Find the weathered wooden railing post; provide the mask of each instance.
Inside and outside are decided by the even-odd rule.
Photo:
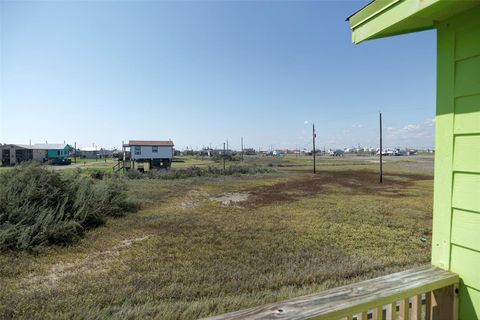
[[[454,284],[447,287],[437,289],[431,292],[429,311],[427,313],[428,316],[427,320],[458,320],[458,285]]]

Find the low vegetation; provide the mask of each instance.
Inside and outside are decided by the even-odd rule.
[[[0,250],[21,250],[32,249],[42,246],[57,244],[65,245],[76,241],[83,235],[85,231],[103,224],[107,216],[119,216],[136,208],[131,202],[127,201],[126,186],[122,180],[114,177],[97,182],[90,178],[82,175],[77,171],[62,175],[43,166],[30,164],[19,166],[0,175]]]
[[[311,174],[311,159],[290,157],[280,159],[254,157],[245,160],[246,165],[268,167],[268,162],[274,162],[276,171],[270,174],[202,176],[188,179],[122,179],[129,186],[128,197],[142,204],[142,210],[119,219],[107,219],[105,224],[86,233],[74,246],[44,246],[34,254],[27,252],[0,252],[0,318],[121,319],[190,319],[232,311],[307,294],[428,263],[430,258],[432,205],[432,158],[386,159],[384,185],[379,184],[375,159],[337,159],[319,158],[317,175]],[[95,187],[110,180],[109,174],[93,180],[86,169],[82,172]],[[196,159],[186,159],[184,169],[201,162]],[[206,168],[214,163],[204,160],[201,164]]]
[[[192,167],[168,170],[150,170],[145,174],[135,170],[128,171],[126,176],[131,179],[140,179],[144,178],[155,179],[165,179],[169,180],[176,179],[182,179],[196,177],[212,177],[249,174],[261,174],[274,172],[274,169],[258,166],[236,165],[228,165],[225,169],[211,165],[207,167],[190,166]]]

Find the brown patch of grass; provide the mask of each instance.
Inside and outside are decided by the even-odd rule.
[[[286,202],[295,201],[307,196],[311,196],[320,193],[328,194],[333,192],[337,193],[339,192],[351,195],[379,194],[379,196],[394,197],[399,197],[404,196],[403,191],[407,191],[416,181],[433,180],[432,176],[420,174],[409,174],[403,173],[392,175],[394,174],[384,175],[383,184],[379,183],[378,173],[370,171],[346,170],[339,170],[335,171],[324,171],[317,174],[290,180],[267,186],[263,186],[249,190],[250,198],[242,204],[250,208],[266,205],[278,202]]]

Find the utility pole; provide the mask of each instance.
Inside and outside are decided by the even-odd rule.
[[[122,140],[122,172],[125,173],[125,168],[126,154],[124,142],[124,140]]]
[[[244,160],[244,150],[243,139],[243,135],[241,138],[241,153],[242,163]]]
[[[226,154],[225,153],[225,141],[223,144],[223,165],[224,175],[226,174],[226,170],[225,159]]]
[[[379,129],[380,137],[379,141],[380,143],[380,183],[383,183],[383,155],[382,136],[382,114],[380,111],[379,116],[379,121],[380,125]]]
[[[315,175],[316,171],[316,156],[315,143],[316,135],[315,130],[315,126],[313,122],[312,132],[313,146],[313,172]]]

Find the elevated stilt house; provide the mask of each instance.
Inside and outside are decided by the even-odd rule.
[[[431,266],[422,267],[290,300],[218,316],[212,319],[389,319],[480,320],[480,1],[458,0],[375,0],[348,18],[352,31],[354,43],[429,29],[437,29],[437,67],[436,147],[435,162],[433,227]]]
[[[174,143],[170,140],[163,141],[155,140],[130,140],[127,144],[123,144],[122,158],[114,168],[119,170],[124,169],[126,170],[133,169],[141,171],[148,171],[152,169],[170,169],[174,151]]]

